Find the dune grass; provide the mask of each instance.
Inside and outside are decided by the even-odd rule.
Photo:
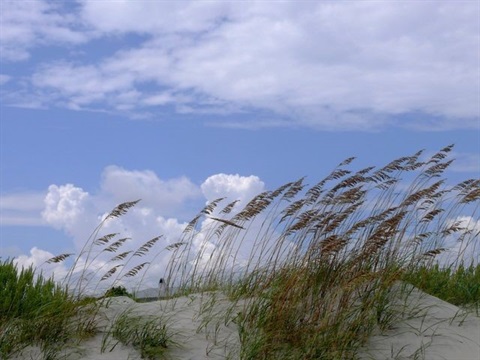
[[[0,358],[6,359],[20,352],[29,345],[38,345],[44,354],[44,359],[54,359],[57,353],[68,343],[72,344],[75,340],[79,341],[90,336],[95,332],[93,319],[87,314],[82,315],[82,308],[86,300],[78,301],[71,296],[66,289],[59,286],[52,278],[46,279],[40,274],[35,274],[33,267],[18,269],[12,260],[0,260]]]
[[[472,308],[478,316],[480,313],[480,264],[466,266],[462,263],[457,268],[445,267],[440,267],[437,263],[430,267],[423,265],[415,268],[404,274],[403,280],[413,285],[427,293],[455,305]]]
[[[140,352],[142,358],[149,359],[153,359],[164,358],[168,348],[177,345],[173,339],[173,333],[167,327],[167,322],[161,316],[145,318],[134,314],[128,309],[117,316],[103,338],[102,347],[102,352],[112,351],[119,343],[132,346]]]
[[[475,226],[479,208],[480,179],[469,179],[455,185],[448,185],[442,174],[453,162],[446,157],[453,147],[449,145],[425,160],[421,151],[395,160],[380,168],[370,167],[351,171],[354,158],[346,159],[325,178],[312,186],[307,186],[304,178],[285,184],[277,189],[259,194],[241,208],[237,201],[226,202],[223,198],[210,202],[185,228],[180,239],[156,252],[170,251],[170,261],[163,277],[171,296],[202,292],[222,291],[230,297],[231,305],[220,320],[226,324],[236,323],[242,348],[230,358],[251,359],[355,359],[359,350],[374,331],[387,329],[399,318],[390,302],[403,287],[392,286],[399,281],[409,282],[423,290],[457,305],[474,305],[478,312],[479,296],[479,259],[470,259],[465,249],[478,246],[479,230]],[[122,251],[129,238],[119,238],[117,233],[100,235],[104,223],[126,214],[138,201],[121,204],[105,217],[78,255],[63,285],[80,300],[95,278],[99,283],[114,279],[110,286],[115,286],[123,278],[143,277],[155,259],[138,263],[138,259],[159,247],[161,236],[151,239],[136,250]],[[111,332],[129,344],[139,343],[133,337],[136,321],[119,322],[124,325]],[[112,258],[85,281],[87,272],[98,257],[107,253],[112,253]],[[203,324],[214,321],[215,303],[208,303],[202,309]],[[20,317],[24,310],[11,311],[6,325]],[[51,260],[55,262],[65,261],[71,254],[63,254]]]
[[[233,300],[232,309],[237,307],[236,302],[241,300],[246,304],[235,319],[239,327],[242,346],[240,357],[244,359],[353,359],[373,331],[389,328],[398,318],[390,305],[395,291],[402,291],[402,287],[392,287],[397,281],[410,280],[425,290],[427,282],[421,283],[423,273],[430,274],[435,282],[435,260],[439,259],[456,274],[463,272],[459,259],[469,259],[463,250],[479,240],[479,234],[472,221],[459,220],[477,218],[480,193],[480,179],[471,179],[450,187],[442,176],[452,161],[445,159],[453,147],[447,146],[426,160],[420,160],[422,152],[397,159],[379,169],[371,167],[353,171],[348,168],[354,159],[344,160],[328,177],[308,188],[303,178],[257,196],[242,209],[229,216],[233,202],[221,208],[223,198],[209,203],[186,228],[167,270],[167,279],[178,286],[190,289],[226,288]],[[464,277],[466,293],[459,296],[457,303],[479,301],[474,277]],[[449,299],[459,292],[451,286],[442,297]],[[210,226],[198,226],[204,218],[210,220]],[[448,248],[448,244],[460,245],[455,253]],[[198,245],[198,234],[203,238],[202,245]],[[248,261],[242,261],[245,254]]]

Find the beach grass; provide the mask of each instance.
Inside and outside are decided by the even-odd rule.
[[[131,310],[127,309],[116,317],[112,325],[103,337],[102,344],[102,352],[112,351],[119,343],[132,346],[140,352],[142,358],[149,359],[155,359],[164,358],[169,347],[177,345],[173,339],[173,334],[167,327],[167,322],[160,316],[146,318],[133,314]]]
[[[169,266],[167,279],[177,286],[200,291],[205,288],[225,288],[230,294],[235,310],[240,299],[244,305],[235,320],[239,327],[242,346],[240,359],[353,359],[374,331],[388,329],[399,318],[390,303],[406,288],[392,286],[400,281],[410,281],[429,292],[428,282],[439,280],[443,271],[450,270],[452,286],[433,293],[448,301],[456,297],[458,304],[478,304],[477,279],[472,275],[477,267],[465,268],[460,261],[472,261],[464,249],[477,246],[479,236],[474,219],[478,218],[479,179],[470,179],[450,187],[442,175],[452,162],[446,158],[452,147],[448,146],[426,159],[421,161],[422,151],[397,159],[381,168],[369,167],[353,171],[348,168],[355,159],[346,159],[324,179],[309,187],[303,178],[258,195],[230,217],[231,203],[226,205],[219,199],[208,204],[186,228]],[[463,273],[463,294],[453,285]],[[210,220],[210,228],[199,220],[203,218]],[[198,245],[197,237],[200,232],[204,240]],[[456,253],[447,244],[456,244]]]
[[[62,287],[51,278],[45,279],[41,274],[36,274],[33,267],[18,269],[11,259],[0,261],[0,358],[6,359],[30,345],[35,345],[40,347],[46,358],[53,358],[67,343],[71,343],[75,340],[80,341],[94,334],[95,330],[94,322],[89,313],[82,311],[83,306],[87,303],[89,299],[78,300],[73,298],[66,289]]]
[[[480,265],[472,263],[466,267],[463,263],[454,268],[448,267],[441,267],[437,264],[428,267],[424,265],[415,268],[404,274],[403,280],[411,284],[425,292],[457,306],[467,307],[472,310],[478,315],[480,314]]]
[[[62,298],[68,309],[75,309],[94,279],[111,280],[112,296],[122,289],[115,288],[123,278],[143,277],[157,257],[128,267],[132,260],[157,252],[168,251],[171,256],[164,275],[167,296],[173,297],[195,293],[224,292],[231,303],[219,321],[215,297],[210,296],[201,309],[202,328],[216,321],[237,325],[241,347],[231,358],[254,359],[355,359],[372,333],[389,329],[400,317],[391,300],[405,294],[405,287],[394,285],[402,282],[409,283],[452,304],[479,309],[479,262],[464,249],[478,248],[479,230],[475,226],[479,208],[480,179],[469,179],[451,186],[442,175],[452,162],[447,157],[453,146],[447,146],[425,160],[422,151],[396,159],[381,168],[371,167],[351,170],[354,158],[345,159],[325,178],[311,186],[302,178],[256,196],[242,207],[235,199],[218,199],[209,203],[189,222],[178,240],[158,250],[161,236],[149,240],[136,250],[121,251],[128,238],[119,238],[119,234],[100,235],[104,224],[126,214],[138,201],[121,204],[109,213],[85,244],[60,288],[47,281],[38,289]],[[168,334],[165,324],[144,324],[134,319],[119,318],[110,334],[126,344],[157,344],[153,357],[161,358],[168,352],[161,342],[175,339],[163,336],[159,343],[152,333]],[[24,308],[14,305],[4,306],[1,328],[9,329],[37,306],[32,299]],[[86,272],[99,255],[111,252],[111,260],[85,282]],[[12,272],[19,273],[10,260],[4,264]],[[61,254],[53,261],[64,262],[69,254]],[[75,311],[62,311],[63,319],[70,318]],[[12,285],[10,292],[16,293],[21,285]],[[17,338],[13,343],[24,344],[24,338]],[[56,300],[45,297],[47,305]]]

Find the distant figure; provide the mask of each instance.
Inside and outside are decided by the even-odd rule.
[[[159,298],[165,297],[166,293],[166,286],[165,282],[163,278],[160,278],[159,283]]]

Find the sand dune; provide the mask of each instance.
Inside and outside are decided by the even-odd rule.
[[[395,324],[393,328],[371,337],[359,359],[372,359],[377,360],[396,359],[467,360],[480,360],[480,318],[473,313],[459,308],[451,304],[429,295],[411,286],[407,292],[409,297],[397,298],[394,305],[403,316]]]
[[[79,346],[66,349],[64,358],[70,360],[85,359],[89,360],[140,359],[140,354],[134,348],[117,344],[112,351],[108,351],[115,344],[111,338],[106,351],[102,353],[102,341],[109,326],[119,314],[128,310],[133,314],[147,318],[160,315],[169,325],[170,330],[174,333],[173,338],[180,346],[173,346],[168,349],[169,358],[190,360],[217,359],[238,359],[240,343],[235,324],[231,322],[225,323],[223,315],[230,304],[226,298],[218,293],[200,294],[168,300],[162,300],[144,303],[137,303],[127,297],[112,298],[100,311],[98,324],[101,332]],[[360,359],[383,360],[387,359],[480,360],[480,318],[457,307],[412,288],[409,297],[396,300],[395,307],[404,314],[394,327],[382,333],[374,334],[359,355]],[[35,359],[38,355],[40,350],[29,347],[18,359]],[[210,320],[208,324],[200,314],[207,314]]]

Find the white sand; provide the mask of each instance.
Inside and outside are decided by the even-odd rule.
[[[239,359],[239,339],[236,327],[232,322],[225,324],[225,313],[232,304],[220,293],[206,293],[168,300],[163,300],[144,303],[137,303],[127,297],[111,297],[101,309],[98,315],[98,327],[100,331],[95,337],[88,340],[75,347],[68,348],[60,353],[60,358],[68,360],[86,359],[91,360],[112,360],[141,359],[140,352],[130,346],[125,346],[110,337],[106,351],[102,352],[102,342],[110,326],[119,315],[127,311],[134,316],[140,316],[150,319],[154,317],[159,317],[168,324],[167,328],[174,334],[172,338],[180,346],[169,346],[166,353],[169,359],[201,360],[206,359]],[[14,360],[42,359],[39,348],[29,347],[18,356]],[[209,304],[216,304],[212,308]],[[109,351],[113,346],[113,350]]]
[[[200,360],[207,359],[239,359],[239,339],[235,324],[231,322],[225,323],[221,316],[230,305],[227,299],[218,293],[207,294],[145,303],[137,303],[126,297],[112,298],[107,307],[101,310],[99,326],[102,331],[96,336],[83,343],[79,347],[67,349],[65,359],[70,360],[84,359],[98,360],[140,359],[140,354],[135,349],[118,344],[111,352],[101,352],[102,342],[104,332],[112,321],[120,314],[129,309],[134,313],[145,317],[161,316],[166,320],[170,328],[175,334],[173,338],[181,347],[169,346],[168,353],[170,359]],[[391,329],[384,333],[373,336],[360,354],[361,359],[385,360],[383,359],[480,360],[480,318],[472,314],[467,314],[457,307],[414,289],[407,301],[398,298],[397,307],[405,311],[405,316]],[[40,359],[38,349],[31,348],[15,359]],[[200,314],[208,314],[207,318],[221,321],[212,321],[205,326],[204,318]],[[207,304],[213,304],[211,296],[215,297],[214,306],[209,309]]]
[[[359,359],[385,360],[390,359],[460,360],[480,360],[480,318],[472,312],[468,312],[410,286],[408,290],[409,296],[395,299],[395,308],[404,314],[395,324],[392,329],[371,337]]]

